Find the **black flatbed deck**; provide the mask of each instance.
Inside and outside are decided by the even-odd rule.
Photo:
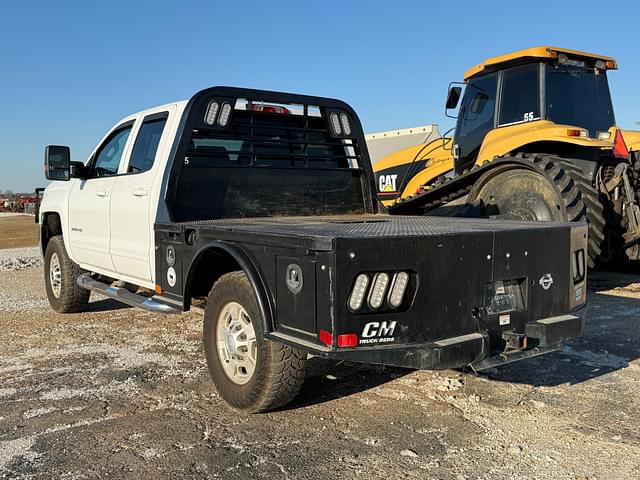
[[[477,233],[554,229],[570,227],[572,223],[507,221],[500,219],[486,219],[419,216],[378,215],[290,217],[278,217],[223,219],[174,223],[173,226],[185,230],[191,228],[218,234],[226,238],[240,236],[243,241],[251,243],[251,237],[255,236],[255,243],[263,243],[265,237],[272,237],[305,243],[310,248],[321,250],[331,250],[334,239],[341,238],[353,239],[365,237],[372,238],[440,237],[479,234]]]

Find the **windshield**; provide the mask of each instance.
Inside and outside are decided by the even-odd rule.
[[[563,65],[547,65],[546,72],[546,115],[549,120],[559,124],[565,124],[580,127],[588,130],[591,137],[595,138],[598,132],[606,131],[615,124],[613,109],[607,79],[605,72],[573,66]]]

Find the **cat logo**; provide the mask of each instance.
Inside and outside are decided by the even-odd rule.
[[[379,182],[378,187],[380,192],[397,192],[397,180],[398,174],[387,175],[381,174],[379,177]]]

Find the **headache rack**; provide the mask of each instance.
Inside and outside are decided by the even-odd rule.
[[[204,118],[206,123],[207,114],[213,105],[234,104],[223,128],[218,122],[193,129],[184,162],[190,165],[240,166],[259,167],[358,169],[362,162],[361,147],[355,139],[337,135],[330,123],[331,114],[341,116],[347,127],[351,131],[351,121],[346,112],[333,112],[311,105],[272,103],[241,98],[235,100],[213,99],[209,102]],[[341,134],[344,127],[339,123]]]
[[[377,213],[377,206],[372,194],[373,176],[362,129],[355,112],[345,103],[335,100],[254,90],[215,87],[198,93],[189,103],[179,143],[176,149],[167,190],[167,205],[174,221],[191,221],[227,218],[333,215]]]

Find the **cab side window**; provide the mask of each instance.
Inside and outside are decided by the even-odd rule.
[[[491,74],[472,80],[467,87],[460,110],[457,131],[458,137],[464,137],[478,133],[483,135],[493,128],[493,124],[496,98],[497,80],[495,74]]]
[[[500,126],[531,121],[540,119],[539,90],[539,64],[531,64],[513,68],[504,72],[499,121]]]
[[[167,114],[156,115],[144,120],[136,139],[129,164],[127,173],[141,173],[150,170],[153,166],[159,144],[167,119]]]
[[[105,177],[117,175],[119,166],[122,158],[127,141],[132,129],[132,123],[113,132],[96,153],[95,160],[91,169],[90,178]]]

